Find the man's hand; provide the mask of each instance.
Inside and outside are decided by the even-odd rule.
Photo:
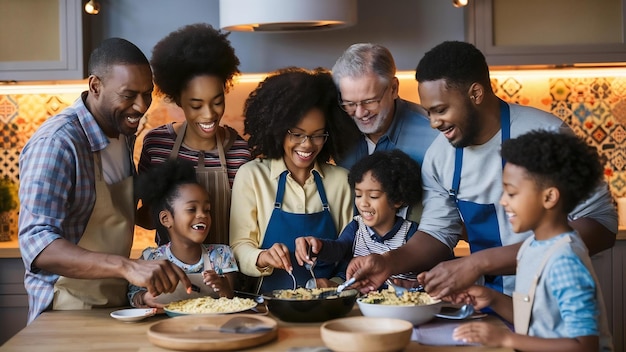
[[[145,287],[150,294],[155,297],[163,293],[170,293],[174,291],[180,280],[187,290],[191,287],[191,282],[183,270],[166,260],[130,260],[130,266],[126,272],[125,279],[136,286]]]
[[[439,298],[453,294],[462,290],[470,286],[476,282],[482,274],[478,271],[474,265],[471,265],[469,257],[466,257],[457,259],[445,261],[440,263],[429,271],[425,271],[417,276],[417,280],[421,283],[428,294],[436,298]]]
[[[358,289],[363,293],[377,290],[382,284],[391,274],[391,267],[387,262],[385,255],[375,254],[369,254],[371,255],[357,257],[353,258],[350,262],[346,271],[347,280],[354,276],[357,280],[351,287]]]

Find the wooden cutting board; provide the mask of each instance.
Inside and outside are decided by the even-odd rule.
[[[169,349],[184,351],[206,351],[237,350],[260,345],[268,342],[276,338],[278,333],[277,322],[272,318],[250,314],[226,314],[224,315],[190,315],[171,318],[154,324],[147,331],[148,338],[151,343],[157,346]],[[272,330],[255,333],[227,333],[219,331],[220,327],[231,319],[238,316],[251,318],[257,320],[261,324],[271,327]]]

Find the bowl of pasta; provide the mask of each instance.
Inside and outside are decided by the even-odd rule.
[[[173,317],[185,315],[205,314],[227,314],[243,312],[255,308],[258,303],[251,299],[236,297],[229,299],[225,297],[213,298],[209,296],[201,297],[176,301],[165,305],[164,310],[168,316]]]
[[[322,322],[345,316],[352,310],[358,295],[358,291],[352,289],[348,289],[336,294],[336,288],[320,288],[316,289],[298,288],[297,289],[275,290],[270,293],[263,294],[262,296],[270,313],[280,320],[288,322]]]
[[[408,291],[398,297],[393,289],[388,289],[384,290],[370,292],[365,296],[357,299],[357,303],[362,314],[369,317],[392,318],[405,320],[410,322],[414,325],[419,325],[427,322],[433,319],[441,310],[442,302],[433,298],[424,292],[416,292]]]

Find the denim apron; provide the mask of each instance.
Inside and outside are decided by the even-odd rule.
[[[338,234],[332,217],[322,181],[317,171],[313,170],[313,174],[321,200],[323,208],[321,212],[306,214],[284,212],[281,208],[284,196],[288,171],[286,169],[279,177],[278,186],[274,208],[266,229],[264,239],[260,248],[267,249],[276,243],[284,243],[289,249],[291,262],[293,266],[293,274],[296,279],[297,287],[304,287],[306,282],[311,278],[310,272],[303,267],[298,265],[295,256],[295,238],[305,236],[313,236],[323,239],[336,239]],[[262,277],[259,292],[266,293],[279,289],[293,289],[293,280],[285,270],[274,270],[271,275]],[[317,278],[329,278],[335,270],[335,263],[330,263],[318,261],[313,270]]]
[[[456,198],[459,191],[463,157],[463,148],[456,148],[454,174],[452,186],[449,192],[449,196],[454,200],[466,229],[471,251],[473,253],[484,249],[502,246],[495,204],[481,204],[463,200]],[[510,116],[509,105],[505,102],[500,100],[501,131],[502,143],[510,138]],[[485,276],[485,285],[501,292],[503,291],[503,280],[501,276]],[[502,167],[506,162],[502,159]]]

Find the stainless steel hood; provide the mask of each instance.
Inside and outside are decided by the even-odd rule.
[[[220,0],[220,27],[225,30],[232,31],[281,32],[311,30],[322,30],[342,28],[354,25],[357,21],[357,0]]]

